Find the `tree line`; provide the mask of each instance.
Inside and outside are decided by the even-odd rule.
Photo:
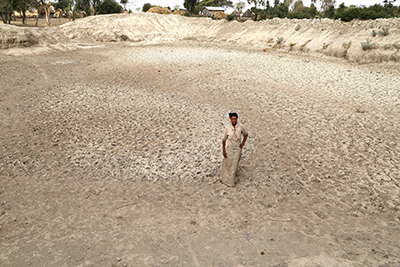
[[[271,19],[276,17],[281,18],[302,19],[323,18],[340,19],[343,21],[350,21],[354,19],[366,20],[370,19],[385,18],[399,17],[400,13],[400,7],[395,6],[394,4],[397,0],[384,0],[382,4],[377,4],[370,6],[364,6],[358,7],[350,5],[346,7],[344,3],[340,4],[338,8],[335,8],[336,0],[320,0],[321,10],[316,9],[317,0],[311,0],[310,8],[303,5],[303,0],[247,0],[247,4],[251,5],[251,12],[255,20]],[[232,1],[218,0],[184,0],[184,6],[189,12],[197,15],[206,6],[234,7],[240,17],[246,4],[243,0],[233,5]]]
[[[128,0],[120,0],[119,4],[116,0],[59,0],[55,2],[52,2],[44,0],[0,0],[0,16],[3,22],[6,23],[11,24],[12,18],[15,11],[20,13],[22,17],[22,22],[26,24],[26,12],[34,10],[37,11],[38,15],[36,19],[36,27],[40,14],[45,14],[47,24],[50,25],[50,14],[51,10],[58,11],[63,14],[66,14],[73,19],[79,14],[81,16],[88,16],[96,14],[100,14],[121,13],[126,7]],[[125,6],[123,8],[120,4],[121,4]]]

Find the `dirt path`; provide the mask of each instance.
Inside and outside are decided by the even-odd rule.
[[[399,115],[400,74],[380,68],[350,65],[338,60],[328,60],[274,53],[255,53],[197,46],[194,42],[189,46],[147,46],[113,45],[45,56],[19,57],[0,56],[0,247],[1,266],[353,266],[400,266]],[[250,129],[250,138],[244,150],[239,173],[241,183],[236,188],[227,188],[218,181],[221,159],[221,135],[230,110],[238,111],[240,121]]]

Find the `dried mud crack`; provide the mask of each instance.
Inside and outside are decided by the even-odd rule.
[[[177,45],[136,46],[113,44],[78,51],[40,56],[12,57],[0,56],[0,260],[4,266],[275,266],[397,266],[400,262],[400,159],[399,154],[400,76],[398,71],[368,66],[355,66],[339,61],[270,53],[255,53],[208,47],[194,42],[184,43]],[[221,134],[230,110],[238,111],[240,121],[249,128],[250,136],[244,150],[239,171],[240,185],[230,189],[218,182],[221,162]]]

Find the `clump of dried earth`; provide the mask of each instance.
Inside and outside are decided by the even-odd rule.
[[[128,42],[108,43],[68,52],[57,52],[19,57],[0,55],[0,262],[5,266],[325,266],[400,266],[400,156],[399,130],[400,100],[399,96],[400,72],[397,65],[386,63],[371,65],[354,65],[340,59],[272,52],[255,52],[247,47],[216,45],[189,40],[159,45],[132,45]],[[240,184],[230,189],[219,182],[221,159],[221,139],[223,128],[229,121],[227,115],[229,111],[238,111],[240,121],[247,126],[250,136],[243,152],[239,170]]]

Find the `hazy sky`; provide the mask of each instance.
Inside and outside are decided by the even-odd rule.
[[[169,6],[172,8],[176,5],[180,5],[183,9],[183,4],[184,0],[129,0],[129,2],[128,7],[132,9],[133,10],[137,7],[142,7],[144,3],[149,3],[153,5],[160,5],[164,7]],[[376,4],[380,4],[384,1],[382,0],[336,0],[336,6],[344,2],[346,6],[353,5],[359,6],[362,5],[368,6]],[[303,0],[303,2],[305,6],[309,6],[311,2],[311,0]],[[239,2],[239,0],[234,0],[232,1],[235,5],[235,3]],[[320,0],[318,0],[317,3],[317,7],[319,7]],[[273,1],[274,0],[270,0],[271,5]],[[247,3],[247,0],[243,1]]]

